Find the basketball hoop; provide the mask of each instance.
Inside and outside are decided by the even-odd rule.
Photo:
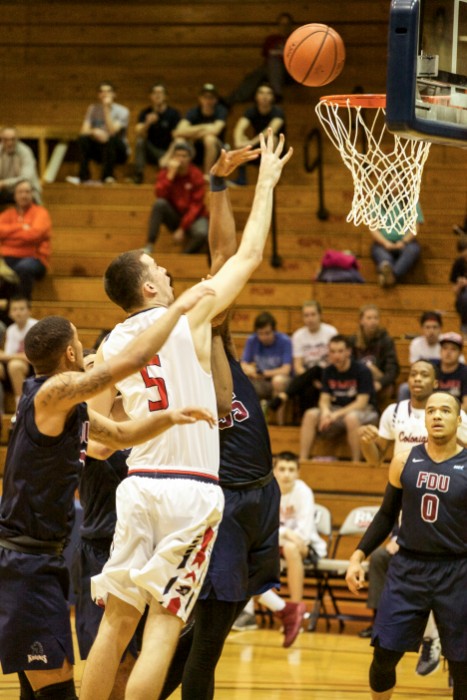
[[[417,207],[423,170],[431,144],[421,140],[403,138],[387,131],[385,119],[386,96],[378,94],[355,94],[322,96],[316,107],[317,114],[326,133],[341,155],[345,166],[351,171],[354,185],[354,194],[351,209],[346,220],[357,226],[363,223],[372,231],[383,229],[396,231],[401,237],[410,231],[416,235]],[[375,110],[372,118],[366,121],[362,113],[365,108]]]

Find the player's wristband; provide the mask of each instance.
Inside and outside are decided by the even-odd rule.
[[[212,192],[219,192],[225,190],[227,187],[225,178],[215,175],[210,175],[210,188]]]

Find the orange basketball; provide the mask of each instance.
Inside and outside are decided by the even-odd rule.
[[[326,25],[313,23],[301,26],[292,33],[287,40],[284,50],[284,62],[288,72],[295,80],[303,85],[315,87],[326,85],[335,79],[342,71],[345,60],[345,48],[342,38],[334,29]]]

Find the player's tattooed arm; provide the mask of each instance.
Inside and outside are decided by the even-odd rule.
[[[157,436],[174,425],[179,424],[190,424],[201,420],[205,421],[213,428],[216,423],[216,419],[207,409],[199,407],[187,407],[182,409],[175,409],[153,413],[145,419],[116,422],[93,411],[89,410],[90,428],[90,438],[115,450],[130,447],[144,442]]]

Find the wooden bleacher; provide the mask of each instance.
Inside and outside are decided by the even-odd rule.
[[[345,222],[354,189],[349,174],[332,145],[324,138],[325,203],[330,215],[327,221],[319,221],[317,176],[304,171],[302,148],[306,134],[319,124],[313,107],[322,92],[347,93],[359,84],[368,92],[385,92],[388,3],[360,0],[345,4],[320,0],[292,5],[283,1],[264,3],[248,0],[209,2],[154,3],[149,0],[136,0],[130,3],[82,0],[63,3],[37,1],[3,3],[3,31],[0,36],[2,109],[1,122],[20,126],[20,134],[35,148],[43,175],[56,142],[72,142],[101,78],[117,83],[118,101],[131,107],[130,142],[134,141],[134,126],[139,110],[145,106],[150,85],[159,79],[168,85],[171,103],[183,112],[195,103],[199,86],[210,80],[225,94],[259,63],[261,39],[273,30],[276,15],[291,10],[298,25],[315,21],[332,25],[343,37],[347,53],[346,67],[332,86],[319,90],[288,85],[284,99],[289,141],[296,150],[275,197],[282,268],[271,268],[269,248],[260,267],[239,298],[232,326],[240,350],[258,312],[266,308],[275,314],[280,330],[291,333],[301,325],[301,302],[314,297],[324,305],[324,319],[346,333],[356,332],[358,306],[372,301],[380,306],[383,324],[395,338],[404,374],[408,367],[406,334],[417,334],[419,313],[431,307],[443,311],[445,330],[459,328],[448,278],[457,243],[450,227],[464,220],[466,168],[464,151],[434,145],[425,168],[421,197],[426,223],[420,234],[422,258],[406,282],[391,290],[380,290],[370,252],[369,232]],[[69,148],[55,184],[45,184],[44,200],[54,220],[52,271],[35,289],[33,311],[37,319],[52,313],[64,314],[78,326],[85,347],[91,345],[101,329],[111,327],[125,316],[103,294],[101,275],[114,255],[144,244],[149,209],[153,201],[153,171],[148,170],[146,184],[139,187],[122,183],[130,168],[118,169],[119,185],[96,188],[65,185],[65,175],[76,174],[76,149]],[[352,504],[378,502],[384,488],[385,471],[343,461],[321,462],[304,462],[301,475],[314,490],[318,501],[330,507],[337,527]],[[326,248],[351,249],[360,259],[365,285],[329,285],[313,282]],[[167,233],[162,235],[157,247],[157,259],[172,272],[179,292],[207,272],[206,256],[180,256]],[[271,426],[272,450],[298,449],[298,426]],[[253,194],[252,187],[230,190],[239,232],[245,224]],[[314,454],[348,458],[346,444],[329,445],[317,439]],[[227,140],[231,140],[232,127],[245,105],[237,105],[229,115]],[[4,421],[0,462],[3,467],[8,422]]]

